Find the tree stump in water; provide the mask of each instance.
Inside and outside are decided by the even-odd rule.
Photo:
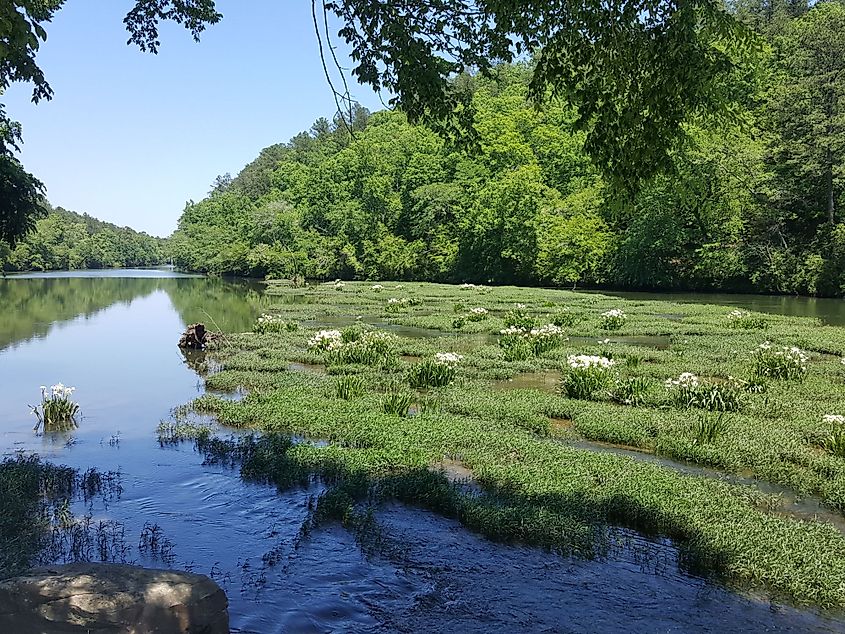
[[[184,333],[179,338],[178,346],[183,349],[190,349],[201,350],[209,343],[217,339],[220,334],[206,330],[204,324],[199,323],[189,325]]]

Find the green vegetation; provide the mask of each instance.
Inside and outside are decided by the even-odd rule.
[[[583,112],[557,100],[538,111],[532,103],[533,80],[548,61],[543,55],[529,63],[496,66],[488,77],[478,75],[456,78],[473,112],[478,145],[466,154],[427,127],[412,124],[404,113],[354,111],[352,121],[319,119],[308,132],[267,148],[233,180],[222,183],[207,199],[186,208],[172,242],[177,265],[190,270],[276,278],[389,279],[536,285],[595,284],[630,288],[743,290],[840,296],[845,292],[845,227],[840,211],[845,199],[845,128],[842,110],[845,78],[845,4],[831,0],[811,8],[793,3],[772,17],[765,8],[735,7],[737,14],[749,21],[759,21],[767,51],[757,68],[739,81],[750,100],[732,118],[700,118],[682,125],[683,136],[671,150],[666,168],[631,191],[621,192],[607,164],[597,163],[591,133],[583,131]],[[486,320],[486,314],[468,312],[485,306],[467,304],[454,316],[455,324]],[[622,328],[625,315],[607,315],[605,329]],[[765,322],[736,318],[736,328],[764,328]],[[615,129],[613,142],[620,146],[630,126]],[[394,312],[408,309],[403,297],[391,297]]]
[[[328,488],[315,506],[314,517],[357,523],[370,503],[391,497],[440,512],[491,538],[532,543],[566,553],[599,556],[608,551],[617,525],[676,540],[685,567],[743,586],[762,587],[800,602],[845,607],[845,535],[825,518],[845,515],[845,463],[841,452],[845,407],[844,330],[810,319],[766,315],[766,332],[732,327],[729,308],[655,301],[626,301],[602,295],[511,287],[483,288],[405,282],[401,291],[415,302],[400,314],[387,309],[383,289],[352,281],[339,289],[332,283],[297,289],[270,283],[267,312],[280,319],[349,329],[233,334],[214,356],[222,369],[205,380],[210,390],[245,390],[245,398],[236,402],[208,394],[191,403],[194,411],[215,416],[220,423],[260,434],[237,442],[202,436],[199,449],[227,464],[240,463],[244,476],[294,487],[317,474]],[[538,329],[562,312],[580,315],[556,346],[524,358],[509,358],[498,341],[513,310]],[[800,348],[807,369],[801,380],[756,377],[758,347],[766,338],[774,350]],[[339,365],[332,356],[344,346],[372,338],[369,323],[393,329],[390,364],[380,357]],[[423,362],[436,358],[453,360],[454,378],[444,387],[408,387],[407,376]],[[784,489],[783,497],[721,478],[688,474],[687,463],[726,474],[749,475]],[[453,326],[455,305],[484,305],[490,313],[471,333]],[[562,376],[544,389],[501,389],[502,380],[532,373]],[[472,472],[475,489],[451,482],[437,466],[445,459],[457,461]],[[789,501],[792,496],[817,496],[830,511],[822,518],[796,512]],[[602,314],[618,308],[628,315],[612,342],[606,341]],[[567,393],[571,370],[601,373],[600,383]],[[664,336],[670,344],[659,348],[624,343],[632,335]],[[292,370],[294,364],[326,364],[329,374]],[[678,386],[706,389],[691,392],[701,403],[678,400]],[[607,452],[608,443],[621,447],[642,460]],[[664,462],[645,460],[657,454]]]
[[[48,390],[47,386],[41,386],[41,401],[39,405],[32,407],[32,411],[38,420],[36,431],[40,429],[45,433],[70,430],[77,426],[76,418],[79,411],[79,405],[69,398],[76,389],[59,383],[51,386]]]
[[[11,250],[0,245],[0,269],[7,271],[34,271],[151,266],[165,263],[164,246],[166,241],[133,230],[127,227],[120,227],[88,216],[57,208],[35,223],[34,229]]]
[[[117,554],[105,538],[108,528],[105,524],[92,525],[89,517],[77,521],[69,510],[70,503],[79,499],[87,500],[95,496],[113,497],[119,495],[121,490],[118,474],[91,469],[81,474],[72,468],[45,463],[37,456],[18,456],[0,461],[0,579],[19,574],[34,564],[58,559],[114,561]]]

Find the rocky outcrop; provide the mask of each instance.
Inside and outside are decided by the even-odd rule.
[[[0,582],[0,632],[19,634],[82,634],[177,634],[229,634],[226,594],[215,582],[203,575],[176,571],[150,569],[116,564],[77,563],[36,569],[25,575]]]
[[[199,350],[204,349],[206,345],[216,340],[220,337],[220,333],[218,333],[206,330],[204,324],[198,323],[189,325],[185,331],[179,338],[178,346],[183,349],[194,349]]]

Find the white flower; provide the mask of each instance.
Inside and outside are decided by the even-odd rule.
[[[522,303],[517,303],[516,302],[515,307],[518,310],[522,310],[526,309],[526,305]]]
[[[548,324],[538,328],[534,328],[529,331],[529,335],[533,337],[555,337],[563,335],[563,329],[553,324]]]
[[[606,338],[602,340],[598,340],[597,343],[601,345],[606,345],[610,343],[610,339]]]
[[[845,357],[841,357],[843,358],[840,358],[840,363],[844,365],[845,365]]]
[[[334,283],[334,288],[337,290],[342,290],[345,286],[344,282],[343,282],[339,280]]]
[[[453,366],[459,364],[463,360],[463,356],[459,354],[450,352],[440,352],[435,354],[435,362],[439,364],[448,365]]]
[[[476,285],[471,283],[463,283],[458,286],[462,290],[470,290],[476,288]]]
[[[384,286],[380,284],[375,284],[371,286],[371,290],[378,292],[382,291],[384,288]]]
[[[601,314],[602,317],[608,318],[621,319],[625,319],[626,315],[622,309],[611,309]]]
[[[470,309],[470,313],[476,315],[484,315],[488,314],[488,310],[482,307],[475,307]]]
[[[509,336],[526,335],[528,334],[527,330],[517,326],[511,326],[504,329],[500,330],[500,334],[505,336]]]
[[[699,379],[695,374],[688,372],[684,372],[676,379],[666,379],[665,386],[670,389],[677,387],[684,389],[689,389],[698,387],[699,383]]]
[[[750,312],[737,309],[733,309],[728,315],[728,319],[732,321],[737,320],[744,319],[750,317]]]
[[[393,297],[392,297],[388,299],[387,303],[391,305],[396,305],[404,303],[405,300]]]
[[[337,330],[321,330],[315,334],[312,338],[308,340],[308,346],[311,348],[315,348],[321,350],[335,350],[343,345],[342,334]]]
[[[571,355],[567,357],[567,362],[570,367],[574,369],[586,369],[595,368],[604,370],[609,368],[614,365],[614,361],[603,356],[591,355]]]
[[[845,416],[836,414],[828,414],[823,416],[823,421],[826,423],[841,424],[845,424]]]

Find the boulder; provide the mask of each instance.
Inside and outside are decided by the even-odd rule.
[[[19,634],[82,634],[150,634],[155,633],[228,634],[228,603],[225,593],[215,582],[203,575],[177,571],[151,569],[119,564],[78,563],[34,569],[25,575],[0,582],[0,632]]]

